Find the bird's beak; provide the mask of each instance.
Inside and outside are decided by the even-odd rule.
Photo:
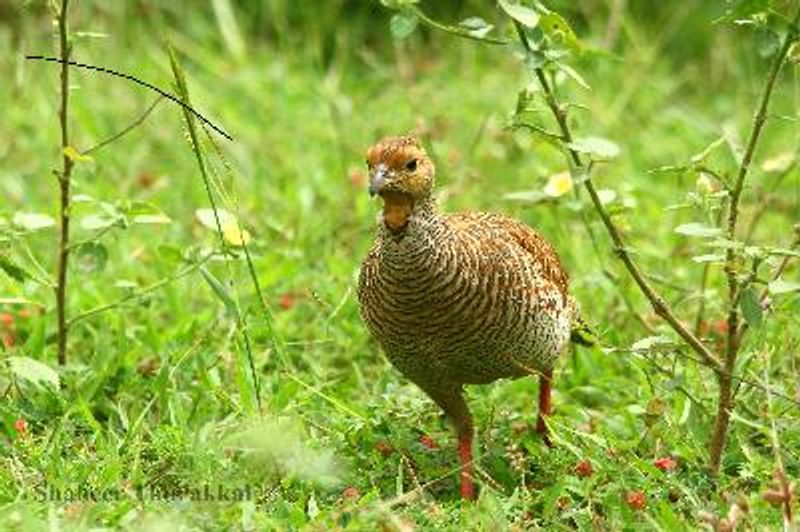
[[[369,185],[368,189],[370,196],[374,196],[379,193],[382,188],[386,183],[386,169],[382,167],[378,167],[370,176]]]

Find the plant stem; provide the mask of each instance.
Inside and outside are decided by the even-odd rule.
[[[190,100],[187,83],[182,69],[172,48],[168,44],[168,52],[178,94],[182,103],[184,119],[188,131],[191,148],[195,155],[199,171],[202,178],[210,205],[214,214],[215,223],[222,253],[228,253],[219,213],[211,186],[211,180],[206,165],[202,147],[199,140],[193,114],[191,112]],[[240,303],[237,296],[235,300],[237,327],[243,338],[246,355],[253,382],[257,406],[259,413],[263,413],[261,396],[260,379],[256,370],[246,321],[241,310]],[[248,266],[252,265],[248,254]],[[232,275],[230,264],[227,271]],[[241,228],[237,223],[237,230],[241,232]]]
[[[66,364],[68,327],[66,320],[66,296],[69,253],[70,199],[70,188],[71,174],[74,162],[67,154],[66,149],[70,144],[69,139],[68,116],[69,92],[69,67],[68,62],[71,50],[71,46],[68,41],[68,10],[69,0],[62,0],[61,6],[58,16],[58,24],[61,62],[61,104],[59,115],[61,134],[62,160],[62,169],[58,176],[60,188],[60,237],[58,247],[57,278],[56,287],[56,306],[58,326],[57,340],[58,350],[58,363],[62,365]]]
[[[717,371],[722,370],[722,364],[719,360],[683,323],[678,320],[670,306],[662,296],[656,292],[626,249],[623,237],[603,205],[591,180],[587,178],[584,183],[594,206],[601,218],[614,244],[614,252],[622,262],[642,292],[648,299],[655,313],[669,324],[703,360],[705,364]],[[556,100],[552,89],[542,69],[537,67],[534,72],[545,94],[546,102],[557,122],[563,138],[568,145],[572,140],[572,135],[567,122],[566,113]],[[584,171],[585,166],[578,152],[567,147],[567,151],[573,164]],[[530,46],[522,28],[518,22],[514,21],[520,40],[527,51],[531,52]]]
[[[734,247],[729,247],[726,252],[725,270],[729,292],[728,327],[724,361],[724,372],[718,374],[719,384],[719,403],[709,449],[709,469],[713,475],[718,473],[727,438],[734,398],[731,388],[731,375],[734,371],[741,341],[739,330],[739,313],[738,306],[740,287],[736,267],[737,255]],[[796,27],[800,19],[800,8],[792,20],[792,28],[787,34],[769,72],[753,122],[749,138],[731,192],[728,214],[726,236],[729,241],[735,241],[737,225],[739,217],[739,204],[747,175],[759,140],[765,126],[769,104],[778,75],[791,46],[797,38]]]

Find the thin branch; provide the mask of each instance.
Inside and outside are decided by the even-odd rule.
[[[87,155],[117,140],[130,132],[143,123],[156,107],[162,100],[165,96],[159,95],[147,109],[131,124],[122,130],[88,149],[81,152],[83,155]]]
[[[795,407],[800,407],[800,398],[794,398],[773,388],[767,386],[755,380],[729,373],[723,373],[726,377],[730,378],[732,382],[736,382],[740,386],[744,386],[762,391],[762,392],[769,393],[778,398]],[[661,370],[649,357],[642,352],[635,351],[630,349],[616,348],[609,348],[606,352],[611,353],[615,352],[632,354],[636,356],[640,356],[646,361],[652,363],[657,370]],[[703,361],[690,354],[681,351],[676,348],[675,354],[680,357],[689,361],[702,365]]]
[[[617,256],[621,260],[640,289],[650,302],[656,314],[665,320],[692,348],[701,358],[706,365],[718,372],[722,367],[721,362],[684,324],[680,322],[666,301],[650,284],[628,252],[621,234],[603,205],[591,180],[587,178],[584,183],[594,206],[601,218],[614,244],[614,250]],[[544,92],[546,101],[557,122],[566,143],[571,143],[572,135],[566,120],[566,113],[556,100],[552,89],[545,76],[544,71],[540,68],[536,68],[535,74]],[[585,166],[578,152],[570,148],[566,149],[575,167],[584,170]],[[532,52],[530,45],[520,24],[514,20],[515,26],[523,45],[528,52]]]
[[[69,0],[62,0],[61,6],[58,16],[58,24],[61,64],[61,104],[59,115],[61,134],[62,160],[62,170],[58,176],[60,189],[60,235],[58,247],[57,277],[56,286],[56,305],[58,329],[57,335],[58,355],[58,364],[66,365],[68,328],[66,320],[66,303],[68,263],[69,259],[70,195],[71,174],[74,162],[68,154],[67,149],[70,145],[68,122],[69,84],[69,67],[68,62],[72,47],[68,41],[68,14]]]
[[[67,60],[63,58],[48,57],[39,55],[26,55],[25,58],[29,60],[39,60],[49,62],[61,63],[63,69],[66,64],[76,67],[95,71],[125,79],[154,91],[166,98],[183,107],[184,111],[191,113],[218,133],[227,139],[233,141],[233,137],[216,125],[193,108],[181,101],[175,96],[152,84],[139,79],[131,75],[119,72],[108,68]]]
[[[467,39],[495,45],[503,45],[508,44],[508,41],[491,37],[479,36],[471,33],[465,29],[440,23],[430,18],[420,9],[415,6],[411,5],[410,10],[425,24],[435,29]]]
[[[71,318],[67,324],[68,327],[72,327],[75,323],[91,317],[117,308],[129,302],[140,298],[190,274],[197,270],[216,255],[212,253],[202,258],[174,275],[160,280],[139,290],[132,292],[126,296],[114,302],[102,305],[83,312]]]
[[[516,122],[508,127],[513,131],[520,129],[527,129],[534,132],[542,135],[548,138],[555,140],[559,142],[564,142],[564,138],[560,134],[553,132],[549,131],[543,127],[533,124],[522,122]]]

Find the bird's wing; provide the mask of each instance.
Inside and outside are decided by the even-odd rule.
[[[553,284],[567,297],[569,279],[554,248],[543,237],[530,227],[514,219],[502,215],[491,213],[468,212],[448,215],[448,221],[455,230],[479,233],[491,239],[500,238],[513,242],[533,258],[541,269],[542,276]]]

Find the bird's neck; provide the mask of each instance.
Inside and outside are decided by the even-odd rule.
[[[429,226],[438,220],[439,214],[437,205],[433,197],[427,196],[420,198],[413,198],[407,194],[391,193],[383,196],[384,203],[381,227],[381,237],[397,241],[402,240],[409,236],[425,230]]]

